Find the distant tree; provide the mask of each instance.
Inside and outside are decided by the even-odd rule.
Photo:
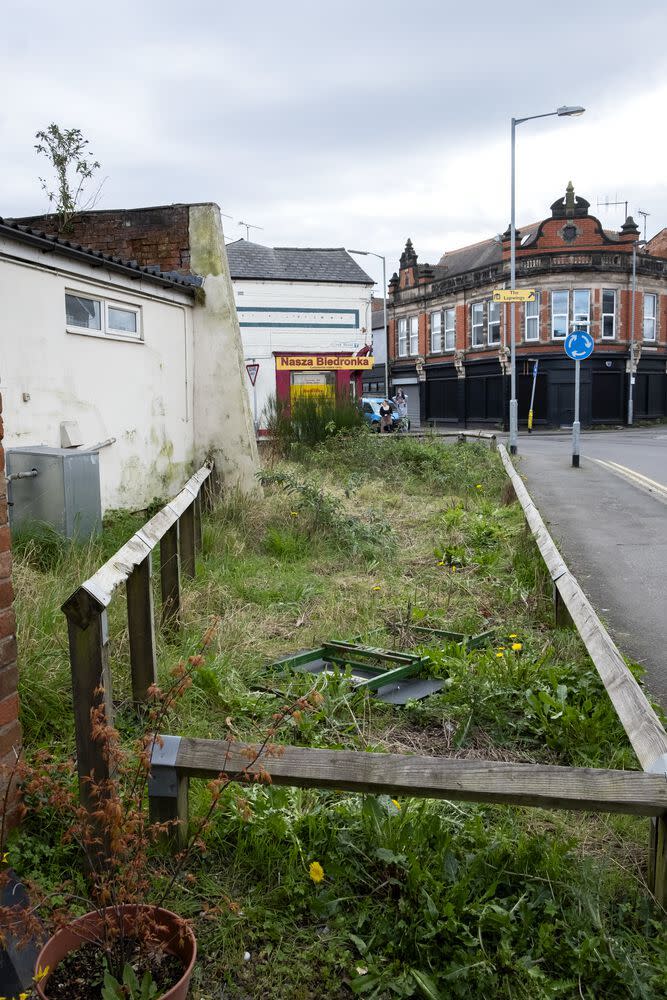
[[[53,169],[55,176],[51,181],[40,176],[40,183],[50,203],[54,206],[58,221],[58,234],[65,232],[71,227],[72,220],[77,211],[82,211],[93,206],[98,199],[102,183],[88,199],[84,201],[84,189],[100,166],[99,162],[93,159],[88,149],[89,143],[79,128],[61,129],[56,123],[51,123],[45,131],[38,131],[35,136],[38,141],[34,147],[38,154],[45,155]]]

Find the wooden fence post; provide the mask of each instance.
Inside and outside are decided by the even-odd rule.
[[[148,784],[149,806],[149,818],[151,823],[169,823],[173,824],[165,840],[179,847],[184,847],[187,841],[189,785],[189,776],[178,773],[175,764],[182,737],[170,735],[160,737],[160,743],[156,741],[152,749],[150,775]]]
[[[194,501],[194,526],[195,548],[195,553],[200,553],[202,550],[203,542],[202,519],[202,507],[201,488]]]
[[[138,708],[147,701],[147,689],[157,681],[154,618],[154,607],[152,587],[152,557],[150,551],[142,562],[135,567],[127,578],[126,585],[127,607],[133,698],[134,706]]]
[[[181,515],[179,525],[180,556],[181,564],[181,569],[184,575],[191,578],[195,577],[195,522],[194,499],[193,502],[187,506]]]
[[[567,607],[562,599],[556,581],[553,584],[553,600],[555,623],[557,628],[574,628],[574,623]]]
[[[178,540],[179,530],[179,522],[175,521],[167,530],[160,540],[161,570],[162,622],[163,626],[172,625],[177,625],[178,616],[180,609],[180,584]]]
[[[91,710],[104,706],[107,724],[113,725],[112,691],[108,659],[108,627],[106,610],[100,610],[95,600],[81,587],[61,607],[67,618],[71,669],[80,801],[89,810],[98,807],[97,798],[91,794],[91,780],[99,782],[109,778],[108,763],[104,756],[101,743],[92,739],[91,722]]]

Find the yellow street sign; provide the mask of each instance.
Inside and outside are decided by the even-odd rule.
[[[534,302],[536,297],[535,289],[511,289],[509,290],[497,290],[492,292],[493,302]]]

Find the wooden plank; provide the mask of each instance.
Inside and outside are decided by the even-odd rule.
[[[90,578],[81,585],[96,601],[103,609],[108,606],[116,589],[125,582],[132,571],[158,543],[186,508],[190,505],[210,476],[212,469],[208,466],[203,466],[190,479],[176,497],[152,518]]]
[[[551,576],[599,674],[641,766],[647,771],[667,750],[667,734],[639,684],[627,666],[620,652],[604,627],[576,579],[569,571],[549,534],[539,513],[514,467],[503,445],[498,450]]]
[[[667,811],[667,783],[662,776],[634,772],[400,755],[299,748],[286,746],[276,754],[264,753],[260,762],[274,784],[338,789],[364,793],[418,796],[447,799],[642,815],[664,815]],[[249,754],[247,745],[218,740],[182,738],[176,758],[177,772],[191,777],[210,778],[224,769],[228,775],[241,775],[247,767]]]
[[[80,589],[61,608],[67,616],[75,730],[77,767],[79,782],[80,801],[88,810],[94,810],[98,804],[97,799],[91,793],[90,780],[103,781],[109,777],[109,771],[100,742],[92,740],[91,721],[91,711],[104,705],[107,723],[113,725],[112,691],[108,655],[108,632],[106,611],[100,608],[86,592]]]
[[[196,569],[195,560],[195,532],[194,499],[184,510],[180,517],[179,526],[179,536],[181,567],[183,575],[194,579]]]
[[[129,575],[126,585],[129,643],[133,697],[135,709],[146,703],[148,688],[157,681],[154,617],[154,607],[152,585],[152,557],[150,553],[142,561]]]
[[[161,569],[162,621],[163,626],[176,625],[180,608],[180,578],[178,535],[179,521],[175,521],[160,541]]]

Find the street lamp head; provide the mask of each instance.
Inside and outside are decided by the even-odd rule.
[[[369,255],[369,251],[352,250],[348,250],[348,253],[352,254],[365,255]]]
[[[562,106],[557,109],[556,114],[559,116],[576,116],[580,115],[584,113],[586,109],[580,106]]]

